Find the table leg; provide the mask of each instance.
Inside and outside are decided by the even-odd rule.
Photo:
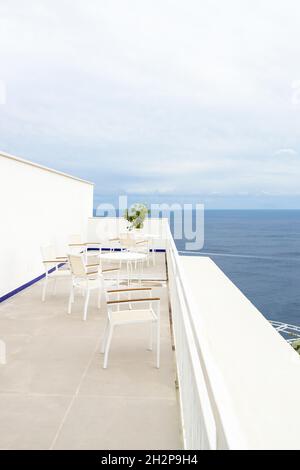
[[[144,265],[144,261],[143,260],[139,263],[140,265],[140,270],[139,283],[140,287],[142,285],[143,269]]]
[[[129,288],[130,284],[130,261],[127,261],[126,266],[127,264],[127,278],[128,278],[127,280],[127,284]]]

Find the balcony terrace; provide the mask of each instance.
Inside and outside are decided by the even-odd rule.
[[[45,303],[41,301],[43,268],[40,247],[46,243],[55,244],[65,255],[68,235],[82,232],[87,240],[112,237],[122,231],[122,218],[93,218],[93,184],[5,154],[0,154],[1,200],[6,202],[3,209],[0,251],[0,449],[300,449],[299,424],[300,357],[240,291],[210,259],[194,256],[179,256],[166,219],[148,219],[144,232],[155,237],[156,265],[145,268],[144,274],[133,273],[133,279],[153,288],[154,295],[161,298],[162,327],[161,332],[161,368],[155,368],[155,353],[147,351],[147,329],[143,325],[123,327],[114,335],[107,369],[103,371],[100,344],[104,328],[105,311],[97,309],[95,296],[91,298],[87,321],[82,321],[83,298],[77,296],[71,316],[67,314],[70,281],[58,283],[56,296],[49,295]],[[122,283],[127,282],[127,271],[122,271]]]

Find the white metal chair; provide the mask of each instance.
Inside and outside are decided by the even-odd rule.
[[[62,264],[67,263],[68,261],[67,257],[56,256],[56,250],[54,245],[50,245],[41,247],[41,252],[43,260],[43,264],[45,268],[45,276],[42,293],[42,301],[44,302],[46,298],[47,285],[50,279],[54,279],[54,287],[53,294],[57,293],[56,292],[56,283],[58,279],[65,279],[71,276],[71,273],[69,269],[59,269],[59,265]]]
[[[68,257],[70,267],[72,275],[72,280],[68,308],[68,313],[71,314],[72,304],[74,301],[74,294],[75,288],[79,288],[85,296],[85,301],[84,305],[83,318],[84,322],[87,318],[87,313],[90,296],[90,291],[97,289],[98,291],[98,308],[100,308],[101,296],[103,285],[103,274],[106,273],[115,271],[119,272],[119,268],[112,268],[101,270],[100,264],[85,265],[84,261],[83,254],[69,254]],[[118,285],[118,275],[115,280],[117,287]],[[88,269],[93,267],[96,269],[90,272]]]
[[[94,247],[98,248],[101,247],[101,242],[84,242],[82,236],[79,234],[73,234],[69,236],[69,242],[68,244],[70,253],[75,254],[79,254],[83,253],[85,258],[85,262],[87,263],[88,261],[88,257],[91,257],[96,256],[94,251],[93,250],[89,251],[89,248],[94,248]]]
[[[100,253],[101,253],[104,247],[105,251],[107,251],[112,252],[120,249],[120,240],[118,236],[109,237],[109,235],[105,233],[100,237],[101,246],[102,245],[100,248]]]
[[[96,233],[96,237],[101,244],[100,249],[100,253],[101,253],[103,249],[110,252],[121,249],[120,248],[119,230],[115,226],[113,230],[110,229],[112,228],[109,223],[104,224],[106,225],[97,228]]]
[[[137,253],[145,254],[146,255],[145,262],[146,260],[148,267],[149,265],[149,261],[150,257],[149,256],[150,252],[149,245],[149,240],[145,239],[138,239],[136,238],[134,233],[124,233],[120,234],[120,239],[121,249],[132,252]]]
[[[145,291],[151,294],[151,287],[146,288],[140,287],[142,288],[128,288],[113,290],[104,290],[106,298],[107,312],[107,321],[103,337],[101,353],[104,353],[103,369],[107,369],[109,351],[115,326],[143,323],[149,324],[150,328],[150,340],[149,349],[152,350],[153,344],[153,325],[156,324],[156,367],[160,368],[160,299],[156,297],[126,299],[108,300],[111,294],[119,296],[123,293],[141,292]],[[127,306],[125,310],[120,309],[120,306]],[[142,305],[140,308],[133,308],[140,305]],[[114,306],[116,306],[117,310],[113,310]],[[147,304],[146,309],[143,305]]]

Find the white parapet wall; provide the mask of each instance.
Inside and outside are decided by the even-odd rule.
[[[300,357],[286,341],[281,337],[264,317],[242,293],[209,258],[189,256],[179,258],[189,307],[189,316],[201,359],[203,374],[206,378],[206,386],[215,420],[216,436],[216,448],[277,449],[300,449],[299,423],[300,419],[299,394],[300,388]]]
[[[42,274],[44,270],[41,257],[40,246],[54,244],[63,256],[66,252],[66,247],[69,235],[73,233],[80,233],[86,237],[88,218],[92,216],[93,206],[93,184],[65,174],[4,153],[0,153],[0,195],[1,199],[0,270],[0,298],[17,289]]]

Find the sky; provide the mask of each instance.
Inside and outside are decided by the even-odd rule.
[[[59,0],[0,0],[0,150],[16,155],[95,182],[96,199],[124,193],[146,198],[150,195],[175,199],[185,197],[205,203],[208,208],[300,208],[300,64],[299,55],[300,33],[300,0]]]

